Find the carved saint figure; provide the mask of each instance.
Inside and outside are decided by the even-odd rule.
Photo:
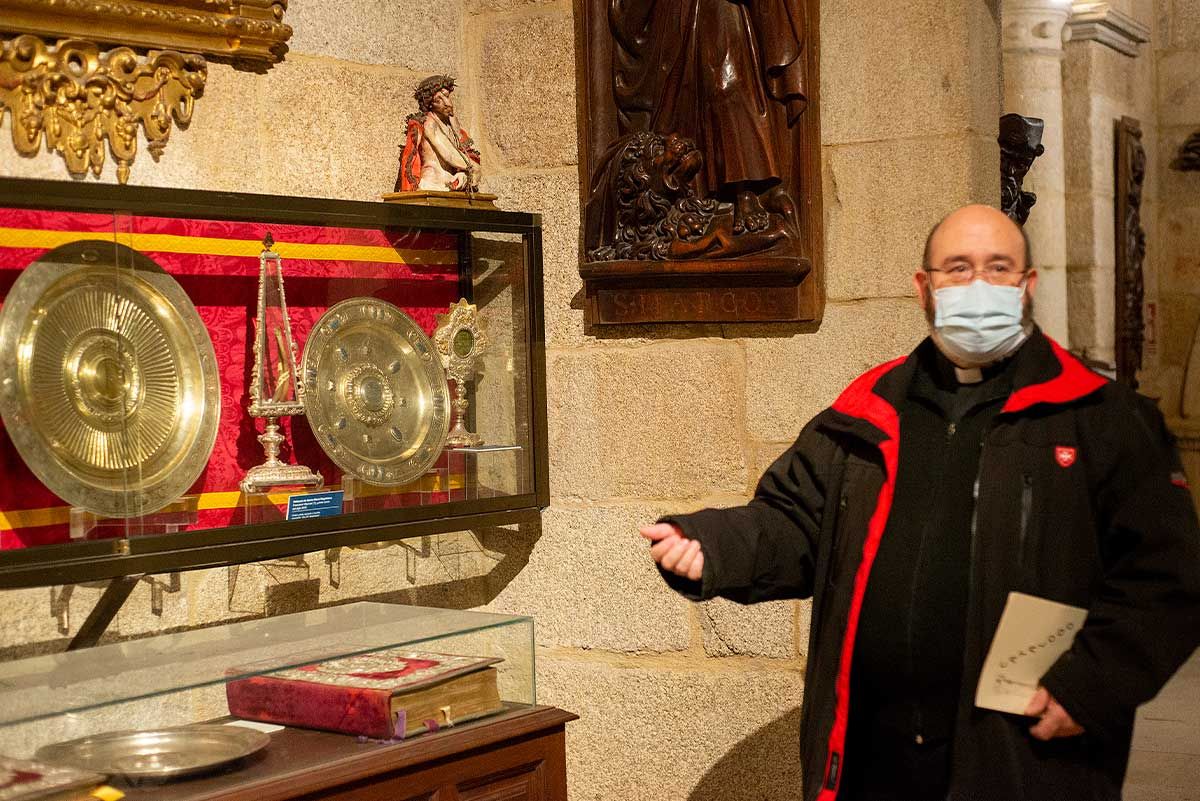
[[[406,138],[402,150],[395,191],[435,190],[440,191],[476,191],[481,178],[480,154],[467,132],[458,124],[451,95],[455,88],[455,78],[445,75],[433,75],[421,81],[414,94],[420,110],[406,118]]]
[[[595,196],[599,202],[590,210],[588,240],[594,245],[587,253],[589,261],[648,260],[678,260],[741,256],[766,253],[793,241],[797,225],[795,209],[785,192],[769,193],[763,212],[764,222],[752,229],[736,231],[734,205],[709,197],[699,197],[692,183],[705,162],[693,141],[673,134],[665,137],[651,132],[640,132],[619,138],[604,161],[604,167],[594,180]]]
[[[697,194],[733,204],[733,233],[761,231],[772,225],[766,205],[791,204],[785,182],[800,167],[793,129],[807,105],[804,45],[806,22],[803,0],[608,0],[608,15],[613,37],[613,77],[620,136],[644,130],[664,136],[676,134],[694,142],[705,162],[694,178]]]

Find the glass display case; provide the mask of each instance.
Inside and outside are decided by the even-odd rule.
[[[526,617],[362,602],[336,607],[0,663],[0,758],[35,761],[49,767],[87,771],[135,798],[207,798],[281,782],[400,745],[408,747],[528,713],[536,702],[533,623]]]
[[[445,208],[0,178],[0,418],[0,466],[0,588],[55,584],[241,562],[520,520],[548,505],[540,220],[534,215],[483,208]]]

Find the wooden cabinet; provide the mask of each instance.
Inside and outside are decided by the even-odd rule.
[[[350,736],[290,728],[272,734],[272,744],[257,760],[225,774],[169,784],[127,789],[127,801],[380,801],[564,801],[567,797],[565,754],[565,724],[578,716],[553,707],[526,707],[460,727],[394,744],[367,743]]]

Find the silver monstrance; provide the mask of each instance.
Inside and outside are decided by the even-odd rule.
[[[323,477],[304,466],[285,463],[278,458],[284,438],[279,429],[279,417],[305,414],[303,402],[303,385],[295,380],[298,373],[296,353],[282,280],[282,259],[272,248],[275,242],[269,231],[263,241],[264,248],[260,255],[260,265],[257,314],[255,328],[253,374],[251,378],[249,415],[267,420],[265,430],[258,438],[264,449],[266,461],[248,471],[240,483],[243,492],[256,493],[280,486],[293,486],[319,488],[323,485]]]
[[[446,439],[446,447],[479,447],[483,442],[483,437],[466,429],[466,419],[469,402],[467,398],[466,382],[473,378],[477,362],[489,344],[482,320],[479,316],[477,306],[462,299],[449,307],[448,313],[436,315],[437,325],[434,340],[448,375],[455,381],[455,398],[453,402],[455,422]]]

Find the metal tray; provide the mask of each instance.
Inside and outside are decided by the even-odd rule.
[[[134,781],[174,779],[210,771],[251,755],[270,744],[270,737],[262,732],[238,725],[196,724],[187,726],[138,731],[134,730],[110,732],[46,746],[38,750],[36,759],[109,774]]]

